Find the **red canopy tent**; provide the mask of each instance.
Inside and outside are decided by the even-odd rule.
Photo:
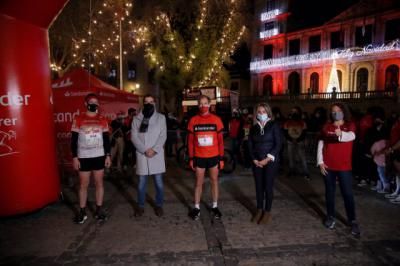
[[[139,97],[131,93],[119,90],[95,77],[83,69],[77,69],[65,74],[63,77],[52,82],[53,99],[54,109],[54,118],[57,141],[58,161],[60,165],[70,167],[71,165],[70,141],[71,133],[70,133],[72,122],[75,116],[87,111],[84,105],[84,99],[87,94],[94,93],[98,95],[100,103],[100,114],[104,116],[110,121],[114,119],[117,113],[123,111],[126,115],[128,108],[132,107],[138,109],[139,103]]]

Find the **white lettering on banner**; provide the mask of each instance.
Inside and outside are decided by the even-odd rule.
[[[80,114],[80,110],[78,108],[77,111],[72,113],[73,112],[58,113],[54,113],[54,122],[57,123],[61,123],[70,122],[72,123],[74,118]]]
[[[319,63],[327,60],[340,59],[345,59],[350,60],[355,57],[355,58],[360,57],[378,55],[382,55],[389,52],[396,51],[400,51],[400,40],[396,40],[388,44],[387,45],[383,44],[379,46],[368,45],[361,49],[357,50],[354,48],[350,49],[336,50],[327,50],[314,53],[305,54],[286,57],[276,58],[266,60],[254,61],[250,63],[250,70],[253,72],[258,72],[267,70],[272,68],[283,67],[289,67],[296,66]]]
[[[261,21],[264,22],[270,20],[274,18],[281,13],[279,9],[274,9],[276,10],[269,11],[261,14]]]
[[[271,37],[279,34],[279,30],[276,28],[273,29],[260,32],[260,38],[262,39]]]
[[[99,95],[102,96],[114,98],[116,97],[116,95],[112,93],[102,92],[100,92]]]
[[[0,96],[0,106],[18,106],[29,105],[29,97],[30,99],[31,95],[23,95],[8,93],[8,94]]]
[[[90,91],[86,91],[74,92],[66,91],[64,94],[65,97],[70,97],[81,96],[85,96],[89,94],[90,93],[91,93]]]
[[[70,139],[72,134],[70,133],[72,132],[58,132],[56,136],[57,136],[57,139]]]
[[[59,88],[71,86],[73,85],[73,82],[69,79],[71,78],[66,78],[68,79],[63,80],[58,83],[54,83],[52,84],[52,88]]]
[[[17,136],[15,131],[11,130],[7,132],[3,131],[0,131],[0,157],[15,154],[20,152],[15,151],[11,142],[11,141],[16,140]]]
[[[0,118],[0,126],[15,126],[16,124],[17,118]]]

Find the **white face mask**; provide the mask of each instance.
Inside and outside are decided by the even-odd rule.
[[[257,114],[257,120],[261,122],[266,122],[268,119],[269,118],[267,114]]]

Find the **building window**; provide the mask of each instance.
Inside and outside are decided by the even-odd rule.
[[[330,37],[330,45],[331,49],[345,48],[344,47],[344,32],[342,31],[334,31],[336,32],[331,32]]]
[[[273,95],[273,79],[271,75],[265,75],[263,79],[263,95],[265,95],[269,96]]]
[[[357,71],[357,91],[367,91],[368,89],[368,75],[369,77],[368,71],[366,68],[362,68]]]
[[[311,74],[310,79],[310,88],[312,93],[318,93],[319,91],[319,74],[315,72]]]
[[[389,42],[398,39],[400,39],[400,19],[393,19],[395,20],[390,20],[385,23],[385,42]]]
[[[136,63],[129,61],[128,62],[128,73],[127,78],[129,81],[133,81],[136,80],[137,73],[136,70]]]
[[[337,74],[339,83],[339,87],[341,91],[343,91],[342,80],[342,71],[338,70],[337,69]]]
[[[293,72],[289,75],[288,82],[288,91],[290,95],[299,95],[301,91],[300,82],[300,77],[299,73],[295,72]]]
[[[317,35],[309,37],[309,53],[317,52],[321,50],[321,35]]]
[[[392,91],[396,90],[398,88],[399,82],[399,67],[396,65],[391,65],[387,67],[385,77],[385,90]]]
[[[289,56],[293,55],[297,55],[300,54],[300,39],[293,39],[295,40],[290,40],[289,43]]]
[[[264,25],[264,29],[265,31],[272,30],[275,28],[275,22],[271,21],[273,22],[266,22]]]
[[[356,35],[355,37],[356,41],[355,45],[358,47],[363,47],[372,43],[372,25],[363,25],[365,26],[357,27],[356,28]]]
[[[117,66],[115,64],[111,63],[110,65],[109,63],[109,71],[107,75],[107,82],[112,85],[115,86],[117,86]]]
[[[273,45],[271,44],[267,45],[265,45],[264,48],[264,60],[273,58]]]
[[[276,7],[276,1],[274,0],[268,0],[267,3],[266,7],[267,11],[266,9],[267,12],[275,9]]]

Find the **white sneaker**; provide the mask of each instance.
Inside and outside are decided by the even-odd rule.
[[[386,194],[390,193],[390,190],[388,189],[381,189],[377,191],[379,194]]]
[[[369,189],[373,191],[378,191],[379,190],[377,186],[373,186]]]
[[[389,199],[393,199],[397,197],[398,195],[395,191],[394,193],[388,194],[385,195],[385,198]]]
[[[363,187],[367,185],[367,182],[365,180],[362,180],[357,184],[359,187]]]
[[[395,198],[390,200],[390,202],[396,204],[400,204],[400,195]]]

